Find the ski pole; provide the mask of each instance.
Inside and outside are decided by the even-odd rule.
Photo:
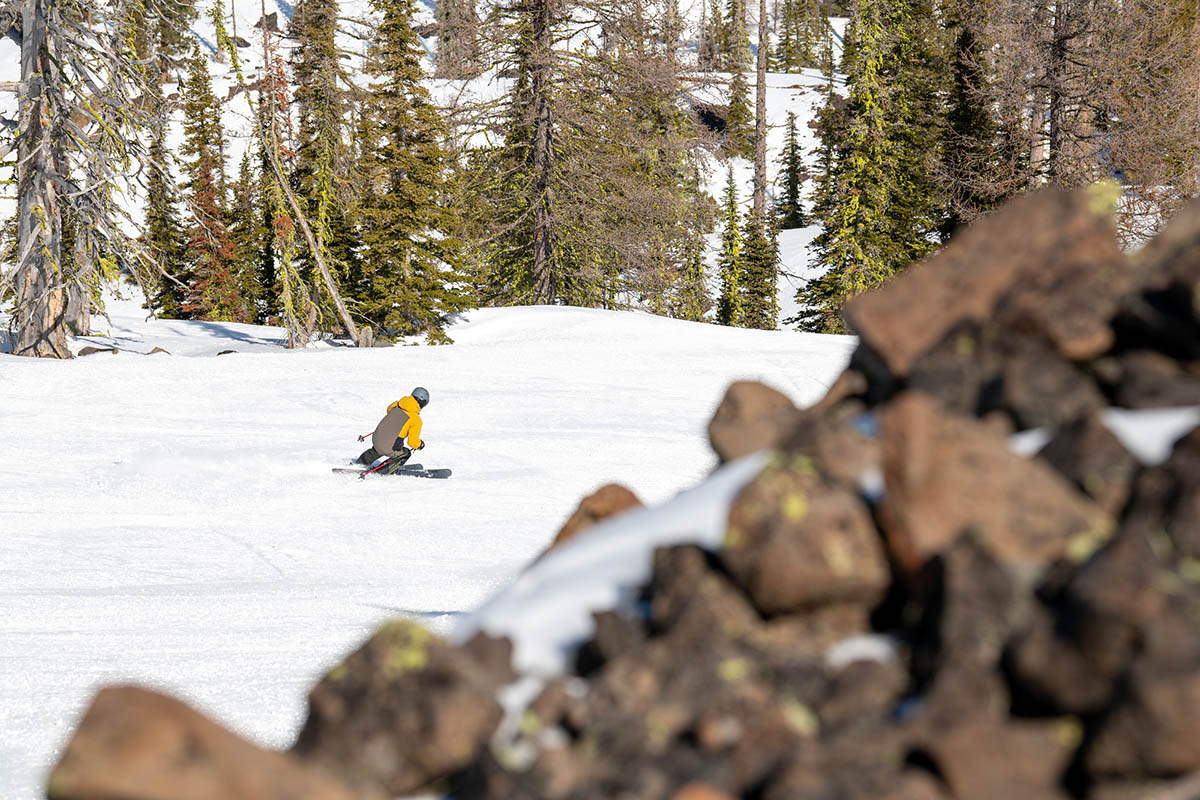
[[[374,432],[372,432],[358,436],[358,441],[361,442],[365,441],[368,438],[372,437]]]

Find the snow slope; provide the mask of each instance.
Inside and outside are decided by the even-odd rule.
[[[111,328],[72,346],[115,344],[124,351],[59,362],[0,357],[0,482],[0,718],[0,798],[26,800],[39,796],[44,775],[97,685],[134,681],[175,692],[261,744],[289,745],[303,716],[306,687],[389,616],[414,616],[442,633],[506,585],[547,543],[582,495],[611,480],[623,481],[649,503],[661,503],[707,474],[714,464],[703,430],[726,385],[735,378],[763,378],[802,404],[817,399],[847,361],[853,338],[729,329],[632,313],[544,307],[474,311],[449,330],[457,344],[360,350],[328,346],[287,353],[278,329],[218,323],[150,321],[135,301],[113,301]],[[422,463],[456,470],[449,482],[398,478],[361,481],[330,474],[329,467],[360,452],[357,434],[371,430],[386,405],[419,383],[431,390]],[[172,354],[142,355],[158,345]]]

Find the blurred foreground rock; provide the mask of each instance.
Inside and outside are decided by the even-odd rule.
[[[179,775],[183,735],[160,736],[153,721],[118,720],[104,737],[105,714],[81,726],[51,784],[53,798],[343,797],[346,788],[297,775],[333,775],[360,798],[446,790],[459,800],[733,800],[1042,800],[1200,797],[1200,531],[1200,430],[1184,435],[1161,465],[1138,462],[1139,440],[1113,432],[1112,410],[1200,404],[1200,205],[1190,207],[1133,260],[1120,253],[1110,221],[1092,212],[1088,196],[1050,190],[1020,199],[971,228],[927,262],[847,306],[847,317],[862,338],[849,366],[824,400],[802,411],[775,390],[751,382],[730,386],[708,430],[722,462],[770,447],[768,465],[734,498],[722,547],[712,552],[688,544],[658,549],[634,612],[602,611],[568,674],[542,683],[534,700],[503,724],[497,692],[515,680],[509,643],[481,636],[455,648],[409,622],[385,627],[312,689],[308,722],[290,755],[264,754],[211,726],[202,739],[227,743],[203,749],[213,774],[243,776],[242,764],[260,758],[252,785]],[[609,486],[583,502],[561,537],[637,502],[627,490]],[[130,753],[115,744],[123,737],[145,737],[156,747]],[[1014,453],[1013,433],[1021,438],[1031,458]]]
[[[175,699],[133,686],[102,689],[95,697],[48,782],[47,796],[53,800],[296,800],[349,800],[356,797],[383,797],[379,794],[355,794],[314,768],[284,754],[262,750],[230,732]]]

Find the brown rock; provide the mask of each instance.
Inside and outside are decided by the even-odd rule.
[[[117,348],[110,348],[90,346],[85,346],[78,351],[77,356],[85,356],[98,353],[108,353],[115,354],[119,352]]]
[[[785,395],[763,384],[749,381],[737,381],[728,388],[707,428],[712,447],[722,461],[730,461],[777,444],[797,418],[798,412],[794,405]]]
[[[721,558],[736,582],[749,594],[758,610],[766,614],[777,614],[850,601],[869,606],[880,600],[887,588],[890,575],[878,534],[863,502],[855,492],[836,484],[819,473],[808,456],[782,456],[741,491],[733,503]]]
[[[947,414],[932,399],[911,391],[894,399],[882,413],[883,468],[886,491],[878,513],[892,556],[905,571],[915,575],[930,558],[946,550],[968,529],[999,562],[1032,575],[1054,560],[1104,540],[1110,534],[1112,520],[1081,496],[1048,466],[1013,455],[1006,442],[971,420]]]
[[[1121,512],[1130,495],[1131,485],[1138,468],[1137,460],[1105,425],[1097,415],[1089,415],[1061,427],[1038,455],[1092,499],[1102,510],[1115,517]]]
[[[1015,691],[1023,702],[1039,710],[1048,709],[1052,712],[1075,714],[1095,713],[1104,708],[1111,698],[1116,678],[1110,671],[1086,657],[1077,646],[1074,637],[1075,630],[1057,631],[1051,611],[1037,607],[1031,625],[1014,640],[1012,647],[1011,669]],[[1128,642],[1121,642],[1122,650],[1128,647]]]
[[[284,754],[263,750],[244,740],[175,699],[133,686],[102,689],[94,699],[48,781],[47,795],[50,800],[284,800],[348,800],[354,798],[383,797],[378,793],[353,794],[325,774]]]
[[[634,508],[641,507],[642,503],[631,490],[618,484],[607,484],[582,500],[577,508],[556,535],[548,550],[553,549],[574,536],[601,521]]]
[[[1069,796],[1060,786],[1061,779],[1082,736],[1081,726],[1072,720],[1046,722],[1015,720],[1004,722],[979,714],[971,717],[927,743],[926,750],[955,797],[976,800],[1064,800]]]
[[[148,356],[153,354],[160,353],[170,355],[169,351],[157,346],[147,353]]]
[[[732,639],[748,633],[759,627],[760,619],[746,596],[723,575],[709,565],[709,555],[695,545],[658,549],[654,555],[651,585],[650,626],[655,633],[668,635],[673,646],[682,650],[711,649],[714,639]]]
[[[219,356],[221,355],[232,354],[236,354],[238,351],[230,349],[220,351],[216,354]]]
[[[409,794],[471,763],[498,724],[502,712],[495,698],[497,683],[464,651],[454,649],[414,622],[400,621],[387,624],[358,650],[325,676],[309,693],[309,714],[292,753],[311,763],[321,765],[361,791],[385,790],[390,796]]]
[[[1177,362],[1163,354],[1151,351],[1134,351],[1118,358],[1119,373],[1118,382],[1111,390],[1117,405],[1127,408],[1147,409],[1200,404],[1200,378],[1190,374]]]
[[[625,615],[609,611],[593,613],[594,631],[592,638],[579,648],[576,658],[576,671],[581,675],[587,675],[602,667],[608,661],[635,650],[645,642],[646,636],[644,627],[640,620],[635,620]]]
[[[1152,664],[1143,663],[1135,666],[1129,680],[1129,691],[1114,711],[1105,718],[1087,754],[1087,766],[1094,773],[1108,777],[1143,778],[1184,774],[1200,769],[1200,669],[1195,665],[1183,670],[1159,668]]]
[[[842,405],[824,412],[808,409],[800,412],[795,423],[779,444],[779,448],[790,457],[805,456],[824,474],[848,488],[858,488],[864,473],[880,470],[881,459],[879,442],[874,427],[873,416],[857,403]]]
[[[1018,337],[1005,345],[1006,355],[1003,366],[1001,402],[1022,429],[1045,427],[1053,428],[1068,421],[1096,411],[1107,405],[1104,395],[1088,375],[1054,351],[1050,346],[1030,337]]]
[[[685,785],[672,795],[671,800],[734,800],[731,796],[704,783],[693,782]]]
[[[1080,362],[1105,352],[1114,341],[1109,321],[1115,314],[1123,290],[1132,282],[1131,271],[1117,244],[1112,221],[1090,211],[1088,194],[1050,189],[1016,199],[1001,211],[971,226],[925,263],[900,274],[882,289],[859,296],[846,305],[846,315],[852,328],[861,335],[862,346],[875,352],[892,377],[907,376],[920,357],[964,321],[991,322],[1003,330],[1026,331],[1046,339],[1066,358]]]

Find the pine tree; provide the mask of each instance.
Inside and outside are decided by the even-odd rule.
[[[950,41],[950,60],[951,80],[939,178],[947,204],[940,232],[944,241],[957,229],[999,204],[1005,195],[1000,178],[1004,162],[1010,161],[1011,149],[1004,146],[1000,128],[993,115],[994,98],[989,90],[989,78],[984,58],[985,48],[979,37],[979,18],[985,10],[979,0],[948,0],[945,5],[947,34]]]
[[[338,0],[300,0],[288,28],[296,43],[290,59],[294,81],[298,123],[295,166],[292,177],[306,217],[310,221],[316,247],[329,266],[335,283],[345,282],[354,269],[358,244],[348,210],[352,208],[353,192],[348,177],[350,171],[346,129],[347,109],[346,74],[336,46]],[[314,255],[302,252],[298,260],[304,282],[320,286],[318,308],[321,322],[331,324],[334,301],[327,287],[315,280]]]
[[[593,306],[668,309],[673,287],[686,262],[688,242],[696,236],[694,204],[699,190],[690,179],[701,143],[694,121],[680,108],[681,82],[674,48],[655,45],[671,38],[669,17],[647,14],[642,0],[626,0],[598,5],[550,0],[518,0],[505,8],[506,36],[512,47],[505,60],[515,76],[507,107],[503,146],[471,154],[476,207],[472,214],[473,238],[489,242],[478,283],[486,301],[510,303],[565,303]],[[593,24],[605,33],[604,48],[594,52],[567,51],[567,22]]]
[[[722,71],[736,73],[744,71],[751,57],[751,48],[747,24],[746,0],[726,0],[725,14],[721,24],[719,44]]]
[[[178,195],[177,186],[171,172],[171,158],[166,146],[168,122],[165,106],[160,103],[160,114],[151,132],[146,187],[145,236],[144,241],[157,264],[156,294],[151,303],[163,317],[181,318],[184,299],[183,290],[190,278],[185,272],[187,240],[177,209]]]
[[[828,24],[820,9],[816,0],[784,0],[779,22],[779,40],[773,55],[774,70],[782,72],[800,72],[803,68],[820,68],[820,56],[823,40],[827,37]]]
[[[230,320],[237,318],[240,299],[233,273],[236,252],[225,223],[226,215],[219,189],[220,162],[224,139],[219,107],[212,89],[206,60],[196,43],[187,65],[187,75],[181,87],[184,137],[180,152],[185,158],[184,168],[189,213],[186,275],[190,278],[181,306],[181,315],[192,318]]]
[[[789,111],[787,117],[784,148],[781,155],[779,179],[784,184],[779,205],[779,228],[784,229],[792,229],[804,227],[807,223],[803,210],[801,196],[801,186],[806,174],[803,162],[803,154],[799,143],[794,112]]]
[[[480,22],[475,5],[475,0],[441,0],[437,6],[436,17],[438,28],[438,40],[435,58],[436,76],[441,78],[466,79],[477,76],[481,71],[480,67],[479,32]]]
[[[883,78],[881,71],[888,47],[878,0],[857,0],[851,22],[856,38],[850,74],[846,78],[848,92],[844,125],[833,151],[835,160],[821,180],[823,193],[815,210],[823,229],[811,246],[816,266],[825,269],[820,277],[810,281],[797,292],[797,302],[805,309],[797,320],[805,329],[835,332],[845,330],[840,311],[847,298],[883,283],[893,272],[892,228],[888,205],[892,192]]]
[[[240,322],[252,322],[262,316],[262,298],[272,287],[263,285],[259,279],[262,249],[269,244],[270,230],[263,225],[260,211],[264,205],[261,176],[248,149],[240,162],[237,179],[233,185],[229,218],[229,233],[234,246],[235,259],[231,267],[231,281],[237,288],[238,299],[229,310],[230,316]]]
[[[731,326],[741,326],[744,320],[742,304],[745,267],[738,201],[732,165],[728,169],[726,188],[722,204],[723,228],[718,263],[720,278],[720,293],[717,306],[717,321],[721,324]]]
[[[732,77],[725,131],[725,151],[727,156],[751,157],[754,148],[753,133],[751,123],[753,116],[750,105],[749,87],[744,72],[736,71]]]
[[[945,112],[942,100],[945,90],[942,31],[937,23],[931,0],[887,0],[883,20],[888,42],[879,72],[886,90],[885,122],[888,140],[887,167],[890,177],[887,211],[891,232],[887,257],[888,267],[893,274],[926,257],[935,247],[936,234],[943,224],[941,213],[944,206],[934,174],[931,154],[937,154],[943,138],[942,128]]]
[[[779,307],[778,300],[779,255],[776,228],[769,221],[766,215],[758,215],[752,211],[746,215],[740,255],[743,265],[743,271],[740,283],[741,297],[741,326],[749,328],[772,330],[777,327]]]
[[[709,72],[718,71],[722,63],[722,54],[721,47],[724,40],[723,27],[720,5],[720,0],[708,0],[702,6],[701,11],[702,15],[700,31],[697,47],[697,62],[701,71]]]
[[[705,240],[697,235],[688,245],[686,265],[676,285],[672,314],[675,318],[693,321],[702,321],[712,304],[707,285],[707,272],[704,258],[705,252]]]
[[[447,156],[441,144],[447,133],[438,111],[423,83],[422,50],[412,27],[413,0],[371,0],[379,19],[366,69],[374,80],[366,99],[362,168],[369,183],[358,208],[363,240],[360,275],[352,294],[361,313],[379,328],[393,335],[428,334],[431,341],[445,341],[444,328],[450,315],[463,308],[466,300],[458,288],[462,278],[456,274],[460,243],[450,234],[459,226],[451,210],[440,203]]]

